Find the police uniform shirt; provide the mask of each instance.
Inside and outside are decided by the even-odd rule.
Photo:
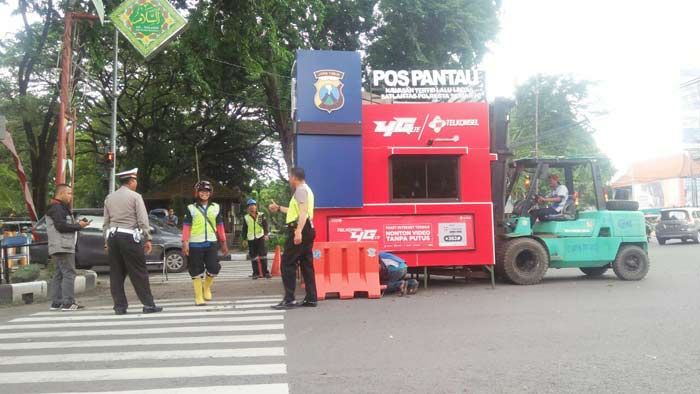
[[[103,229],[106,233],[113,227],[127,229],[131,230],[140,229],[145,239],[149,240],[151,239],[148,215],[144,202],[141,195],[125,186],[123,186],[114,192],[108,195],[104,204],[104,224]]]

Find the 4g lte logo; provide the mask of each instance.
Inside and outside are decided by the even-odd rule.
[[[369,241],[378,240],[377,231],[376,229],[368,229],[366,230],[354,230],[350,231],[350,237],[351,239],[359,242],[364,241]]]

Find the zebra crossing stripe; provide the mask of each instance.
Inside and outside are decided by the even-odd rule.
[[[217,349],[204,349],[184,350],[162,351],[145,351],[102,353],[76,353],[44,355],[14,356],[0,356],[0,365],[38,364],[55,363],[60,364],[78,362],[94,362],[140,360],[161,360],[184,359],[229,358],[258,357],[267,357],[284,356],[284,349],[281,347],[265,347],[259,348]]]
[[[193,305],[189,306],[180,306],[170,307],[165,310],[169,312],[190,311],[198,311],[202,312],[211,311],[218,311],[236,309],[244,309],[270,307],[276,303],[266,303],[264,304],[257,304],[239,305],[235,304],[227,305],[213,305],[197,306]],[[70,313],[85,315],[110,314],[114,314],[113,310],[94,310],[87,309]],[[31,315],[33,316],[42,316],[53,315],[63,312],[47,311],[45,312],[38,312]],[[132,313],[142,313],[142,308],[131,307],[127,310]]]
[[[168,302],[156,303],[156,305],[163,307],[169,307],[184,306],[194,306],[194,300],[192,300],[173,302]],[[234,305],[234,301],[207,301],[207,305]],[[96,307],[89,307],[86,309],[90,311],[97,310],[113,310],[113,306],[98,306]],[[139,304],[131,306],[131,308],[141,308],[144,306]]]
[[[126,320],[167,319],[196,316],[220,316],[243,315],[252,315],[283,314],[285,310],[275,310],[271,309],[257,310],[253,309],[249,310],[239,310],[211,311],[201,310],[200,306],[200,312],[188,312],[172,313],[164,312],[153,314],[145,314],[137,313],[124,315],[102,314],[95,315],[83,314],[83,312],[71,312],[70,314],[58,312],[52,312],[49,316],[45,315],[20,318],[16,318],[10,321],[10,323],[21,322],[62,321],[80,321],[103,320]]]
[[[278,295],[251,299],[239,300],[213,301],[207,301],[207,305],[232,305],[242,303],[263,303],[280,299],[283,297]],[[185,300],[163,300],[156,303],[159,306],[165,307],[184,306],[192,306],[194,303],[193,299],[187,299]],[[112,310],[114,306],[97,306],[95,307],[88,307],[88,310]],[[133,305],[132,308],[141,308],[144,306],[139,304],[140,305]]]
[[[236,305],[237,304],[246,304],[263,303],[267,301],[276,300],[280,300],[284,297],[281,295],[277,296],[272,296],[265,298],[254,299],[238,300],[234,301]]]
[[[5,333],[0,338],[5,339],[18,339],[45,338],[48,336],[52,338],[82,336],[80,337],[95,336],[114,336],[137,335],[159,334],[180,333],[197,333],[205,331],[208,332],[218,332],[259,331],[284,330],[284,324],[257,324],[255,325],[208,325],[204,327],[200,325],[189,326],[125,329],[103,330],[58,331],[48,334],[45,332],[27,332]]]
[[[236,304],[235,307],[237,309],[248,309],[259,308],[270,307],[277,304],[277,302],[273,302],[275,303],[265,303],[245,304]]]
[[[8,350],[51,349],[82,348],[136,346],[165,345],[198,344],[212,344],[264,342],[285,341],[286,339],[285,334],[253,334],[249,335],[209,336],[193,337],[185,337],[179,336],[171,338],[160,338],[156,337],[148,338],[128,338],[92,340],[75,340],[40,342],[24,342],[0,343],[0,347],[3,351]],[[45,334],[46,337],[52,334]]]
[[[288,384],[283,383],[277,384],[259,384],[243,385],[221,386],[204,386],[176,388],[126,391],[92,392],[88,393],[84,392],[76,393],[49,393],[52,394],[199,394],[203,393],[210,394],[289,394]]]
[[[12,324],[0,326],[0,331],[7,330],[24,330],[50,328],[52,329],[59,328],[73,328],[96,327],[134,326],[161,325],[175,324],[180,325],[191,323],[195,324],[208,323],[230,323],[247,322],[276,321],[285,319],[283,315],[266,315],[262,316],[223,317],[211,317],[184,319],[164,320],[142,320],[85,322],[69,323],[49,323],[27,324]],[[0,333],[0,339],[4,336]]]
[[[215,376],[225,377],[230,376],[242,376],[286,374],[286,364],[253,364],[251,365],[199,366],[136,368],[69,370],[43,371],[39,373],[15,372],[6,372],[0,373],[0,382],[7,384],[38,383],[70,382],[85,381],[89,382],[111,380],[126,380],[184,378],[199,378]]]

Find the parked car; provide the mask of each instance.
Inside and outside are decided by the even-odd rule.
[[[167,218],[168,214],[168,209],[158,208],[157,209],[153,209],[149,212],[149,216],[157,217],[160,219],[164,220]]]
[[[79,233],[76,254],[76,268],[88,269],[94,266],[109,266],[108,256],[104,246],[103,232],[102,228],[104,221],[102,209],[74,209],[75,218],[86,218],[93,222]],[[168,272],[183,272],[187,267],[187,261],[181,249],[181,234],[179,230],[171,226],[165,227],[160,225],[156,219],[150,222],[153,241],[153,252],[147,256],[147,264],[161,266],[164,258]],[[48,264],[48,246],[38,246],[31,249],[31,260],[41,264]],[[32,234],[35,241],[47,241],[47,235],[45,218],[41,218],[34,227]]]
[[[661,215],[655,229],[656,237],[659,244],[664,245],[669,239],[679,239],[683,242],[690,240],[696,243],[700,243],[700,208],[670,208],[668,209],[662,209],[660,213]]]
[[[27,233],[31,232],[33,225],[30,219],[25,219],[19,220],[17,219],[11,218],[7,220],[0,219],[0,237],[2,237],[2,233],[7,232]]]

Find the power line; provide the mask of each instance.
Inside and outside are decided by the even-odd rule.
[[[292,77],[271,72],[263,70],[252,70],[251,68],[237,64],[232,63],[219,59],[207,57],[205,59],[209,60],[230,66],[238,68],[254,73],[261,73],[279,77],[290,80],[294,79]]]

